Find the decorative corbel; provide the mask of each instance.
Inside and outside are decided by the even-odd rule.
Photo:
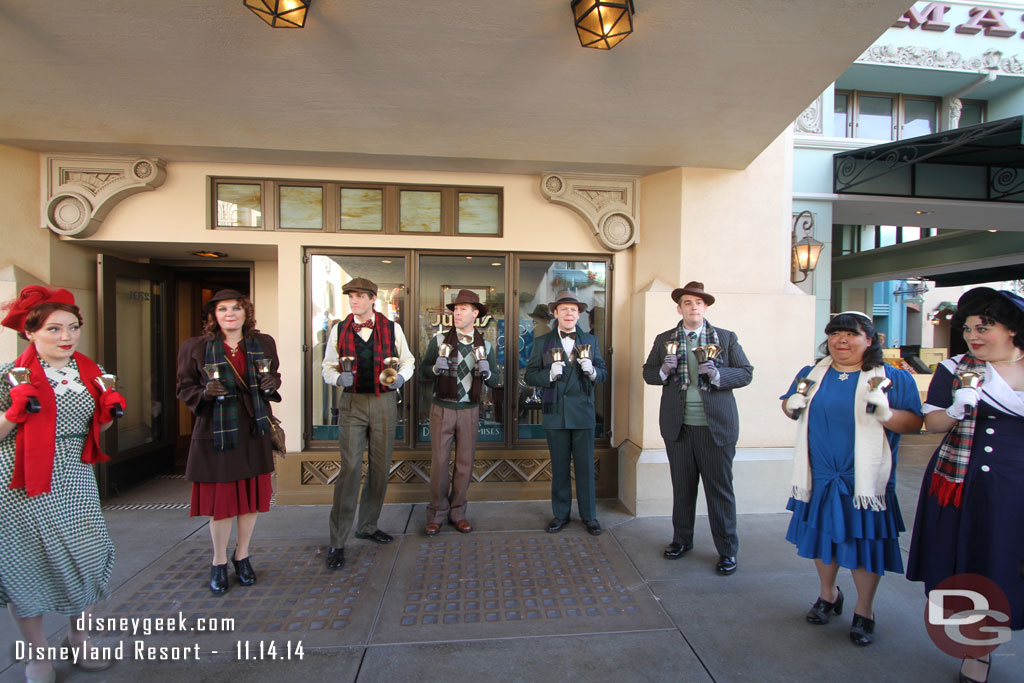
[[[637,178],[630,176],[610,176],[548,173],[541,177],[541,192],[548,201],[570,208],[586,221],[604,247],[613,251],[624,250],[636,242],[636,200]]]
[[[166,164],[162,159],[147,157],[118,157],[83,155],[44,155],[41,215],[43,225],[57,234],[79,238],[88,237],[97,231],[107,214],[122,200],[136,193],[153,190],[162,185],[166,177]]]

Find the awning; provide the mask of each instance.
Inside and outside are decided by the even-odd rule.
[[[1023,116],[1010,118],[840,153],[834,155],[833,189],[836,194],[849,194],[917,198],[945,199],[1024,203],[1024,137],[1022,133]]]

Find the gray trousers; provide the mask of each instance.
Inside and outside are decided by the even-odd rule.
[[[709,512],[709,522],[715,545],[720,555],[735,556],[738,550],[738,539],[736,531],[736,507],[733,486],[732,466],[735,453],[735,444],[722,447],[716,445],[708,427],[683,425],[678,441],[665,441],[673,488],[673,543],[690,544],[693,540],[698,484],[702,479]]]
[[[377,530],[377,522],[384,501],[392,459],[395,427],[397,420],[397,392],[388,392],[381,395],[342,392],[340,404],[339,427],[340,471],[334,483],[334,497],[330,520],[330,546],[338,548],[343,546],[352,527],[358,500],[359,517],[356,526],[357,532],[371,534]],[[362,476],[362,455],[369,448],[366,481],[360,497],[359,493]]]
[[[471,479],[475,450],[478,438],[479,406],[460,410],[431,405],[430,416],[430,432],[432,448],[432,460],[430,476],[430,486],[431,502],[426,508],[427,523],[443,523],[446,517],[452,522],[466,520],[467,496]],[[454,443],[454,474],[449,480],[449,464]]]

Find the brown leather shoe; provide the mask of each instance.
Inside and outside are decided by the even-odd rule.
[[[453,523],[457,531],[464,533],[468,533],[474,530],[472,526],[467,520],[463,519],[453,522]]]
[[[427,536],[433,536],[438,534],[440,530],[440,524],[434,523],[430,523],[426,525],[425,530]]]

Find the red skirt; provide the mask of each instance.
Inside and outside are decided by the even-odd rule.
[[[191,500],[190,517],[199,516],[212,516],[215,521],[257,512],[268,512],[272,493],[271,473],[266,473],[248,479],[231,482],[193,482]]]

